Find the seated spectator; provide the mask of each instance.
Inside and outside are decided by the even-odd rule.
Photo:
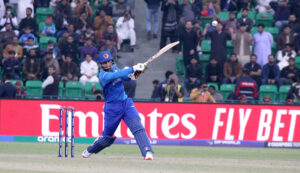
[[[290,9],[288,5],[288,0],[280,0],[277,5],[277,3],[270,3],[270,6],[274,9],[275,13],[274,15],[275,25],[277,27],[280,29],[282,26],[288,23],[288,19],[290,14]]]
[[[65,44],[63,44],[61,48],[60,48],[62,56],[63,61],[65,61],[65,57],[66,55],[70,55],[75,63],[79,62],[78,60],[78,56],[79,52],[78,47],[74,41],[74,38],[72,36],[68,36],[67,41]]]
[[[197,34],[193,29],[192,21],[187,21],[185,25],[185,29],[183,32],[179,33],[179,39],[180,43],[178,47],[179,51],[179,55],[183,56],[183,60],[185,67],[189,65],[190,63],[190,59],[193,57],[199,56],[197,54],[197,44],[198,46]]]
[[[2,66],[3,70],[3,74],[6,75],[4,74],[9,74],[11,78],[12,79],[16,80],[20,79],[20,74],[19,69],[20,65],[19,61],[15,58],[15,51],[11,50],[7,53],[9,53],[9,57],[4,61]]]
[[[59,78],[57,74],[56,73],[56,69],[54,65],[52,65],[48,67],[48,75],[44,82],[42,83],[43,93],[43,98],[50,99],[56,99],[58,95],[59,85]]]
[[[278,66],[275,62],[275,59],[273,55],[269,55],[268,59],[268,63],[263,66],[262,71],[262,84],[272,84],[270,85],[276,84],[278,87],[280,84],[280,70]]]
[[[98,50],[101,50],[102,46],[104,46],[106,44],[106,40],[109,39],[111,40],[112,37],[112,42],[113,46],[117,46],[118,40],[118,35],[114,29],[114,25],[108,25],[107,29],[101,34],[100,40],[98,48]]]
[[[236,11],[237,9],[237,4],[235,0],[221,0],[221,10],[224,11]]]
[[[92,59],[92,55],[88,54],[86,54],[85,59],[86,60],[82,62],[80,68],[80,72],[82,76],[81,76],[79,80],[80,80],[84,87],[86,82],[99,82],[99,80],[97,76],[98,72],[98,67],[97,63],[93,60]]]
[[[75,10],[75,14],[76,16],[74,17],[78,17],[83,13],[84,13],[89,17],[93,16],[94,14],[94,13],[90,5],[89,4],[88,0],[80,0],[80,2],[77,6]]]
[[[56,30],[55,26],[53,22],[53,18],[52,17],[48,17],[45,21],[45,25],[46,24],[43,29],[42,32],[42,34],[40,35],[47,36],[54,36],[56,32]]]
[[[288,66],[284,67],[280,73],[280,84],[283,85],[288,85],[292,84],[297,81],[296,75],[300,70],[296,67],[295,66],[295,60],[294,58],[290,58],[288,61]]]
[[[31,29],[28,27],[26,27],[24,31],[24,35],[23,33],[19,39],[19,42],[24,45],[27,45],[28,43],[28,38],[32,37],[34,40],[35,43],[37,41],[34,35],[34,34],[31,33]]]
[[[20,23],[19,24],[20,35],[21,35],[25,32],[25,28],[30,28],[33,34],[38,35],[39,29],[39,27],[35,18],[33,18],[32,12],[32,8],[26,8],[26,17],[22,19]]]
[[[18,59],[22,59],[23,57],[23,48],[22,46],[18,44],[18,38],[19,37],[15,36],[12,38],[12,42],[6,45],[6,46],[3,52],[3,58],[5,59],[9,57],[9,53],[7,53],[11,50],[15,51],[15,57]]]
[[[300,102],[300,73],[299,71],[296,75],[297,81],[293,84],[292,85],[287,95],[287,100],[290,99],[294,101],[292,102]]]
[[[92,39],[93,43],[96,43],[96,38],[94,36],[94,32],[92,28],[93,27],[88,26],[86,30],[82,32],[81,33],[79,36],[79,41],[78,39],[79,43],[79,46],[83,46],[84,45],[86,40],[88,39]]]
[[[298,22],[296,17],[295,14],[290,14],[289,16],[289,20],[288,25],[291,29],[291,32],[294,33],[299,33],[300,31],[300,26],[299,22]]]
[[[170,76],[174,73],[171,71],[166,71],[165,74],[165,80],[159,83],[159,94],[161,99],[159,100],[162,102],[164,102],[165,98],[165,95],[163,93],[168,83]]]
[[[60,62],[62,61],[61,56],[61,52],[57,45],[55,45],[54,41],[50,40],[49,40],[47,44],[47,47],[42,49],[41,51],[41,55],[39,56],[44,57],[45,57],[47,51],[51,51],[53,54],[53,58],[58,60]]]
[[[97,50],[93,45],[93,43],[92,38],[91,40],[90,38],[86,40],[85,45],[81,48],[80,52],[81,56],[82,59],[86,57],[86,54],[90,54],[91,55],[93,60],[96,61],[97,57]]]
[[[229,60],[224,64],[223,73],[224,76],[223,83],[227,84],[228,83],[235,83],[237,79],[241,77],[242,75],[242,67],[240,63],[239,63],[237,59],[236,54],[232,53]]]
[[[295,58],[296,56],[296,52],[292,49],[292,45],[290,44],[286,44],[285,47],[285,49],[281,50],[280,49],[277,53],[277,59],[278,61],[277,65],[278,65],[280,70],[281,70],[287,66],[289,65],[288,60],[292,58]]]
[[[117,4],[113,6],[112,11],[112,18],[115,23],[119,18],[123,16],[126,11],[130,11],[131,10],[129,5],[123,0],[117,0]]]
[[[291,31],[291,29],[289,25],[287,25],[283,28],[283,32],[278,35],[277,38],[277,48],[278,50],[282,50],[284,49],[286,44],[288,44],[295,45],[296,37]]]
[[[55,15],[55,20],[54,22],[56,27],[57,33],[57,38],[60,38],[64,33],[68,31],[68,29],[69,25],[73,23],[73,19],[72,16],[67,16],[69,15],[65,13],[67,12],[60,14],[56,16]]]
[[[73,62],[71,57],[70,55],[66,55],[66,61],[64,61],[61,67],[61,73],[62,77],[61,79],[65,84],[68,81],[78,81],[78,68],[77,64]]]
[[[256,62],[257,60],[257,59],[256,55],[252,54],[250,60],[250,62],[246,64],[245,63],[244,69],[248,69],[246,70],[250,71],[250,77],[254,80],[255,80],[258,86],[262,85],[261,84],[261,81],[262,69],[260,65]]]
[[[53,58],[53,52],[49,51],[45,53],[47,54],[46,55],[41,65],[42,79],[46,79],[47,78],[49,74],[48,73],[48,67],[53,66],[54,66],[56,70],[55,70],[57,75],[61,74],[60,73],[60,68],[59,64],[57,60]]]
[[[99,13],[99,9],[104,9],[104,10],[108,16],[112,16],[112,5],[111,1],[107,0],[102,0],[102,3],[97,10],[96,16],[97,15],[99,15],[100,11]],[[98,3],[98,1],[95,1],[95,3]],[[96,6],[98,6],[97,4]]]
[[[170,79],[167,84],[163,91],[164,98],[164,102],[181,102],[183,101],[183,97],[182,99],[184,92],[183,87],[179,84],[178,83],[178,79],[176,75],[172,75],[168,77],[170,78]]]
[[[12,8],[10,6],[6,6],[6,10],[5,14],[0,20],[0,28],[4,27],[7,23],[11,24],[12,30],[17,31],[16,35],[20,34],[19,33],[17,29],[18,27],[18,22],[16,17],[12,12]]]
[[[271,8],[270,3],[270,2],[275,1],[277,0],[258,0],[257,3],[256,9],[258,10],[258,13],[270,13],[274,14],[274,10]]]
[[[161,98],[160,97],[159,82],[159,80],[153,80],[152,83],[153,88],[151,96],[151,99]]]
[[[94,27],[95,34],[95,38],[98,39],[100,38],[102,32],[106,30],[109,24],[110,25],[114,25],[114,23],[111,17],[107,15],[106,16],[105,10],[101,8],[100,10],[99,8],[99,16],[95,17],[93,25]],[[97,43],[98,40],[96,40]]]
[[[113,58],[117,58],[117,49],[115,45],[112,43],[114,42],[112,37],[111,36],[107,36],[106,38],[105,45],[101,47],[103,48],[100,49],[100,51],[109,51],[113,57]]]
[[[258,33],[254,34],[253,38],[254,48],[254,53],[257,57],[257,63],[261,65],[259,66],[264,66],[268,61],[268,57],[271,53],[271,49],[273,42],[273,37],[269,32],[265,32],[264,29],[265,25],[263,24],[258,24]]]
[[[82,33],[86,31],[88,27],[92,27],[93,23],[93,21],[91,17],[87,16],[87,14],[83,12],[83,14],[82,12],[78,18],[75,18],[74,24],[75,30],[76,33],[80,35]]]
[[[190,64],[186,67],[186,79],[184,81],[187,92],[190,93],[192,89],[196,87],[200,84],[202,76],[202,72],[201,65],[199,63],[197,58],[193,58],[190,60]]]
[[[211,58],[209,63],[206,67],[206,72],[205,77],[206,75],[206,81],[209,82],[219,83],[221,82],[221,78],[222,74],[223,74],[221,65],[218,62],[215,58]]]
[[[228,20],[222,21],[220,22],[222,23],[224,27],[223,31],[230,35],[233,34],[235,34],[237,31],[237,25],[236,14],[234,12],[230,12],[230,16]]]
[[[28,54],[29,52],[29,50],[34,49],[35,49],[38,55],[39,51],[39,45],[35,44],[34,38],[33,37],[29,37],[27,40],[27,44],[23,46],[25,47],[22,48],[24,48],[23,52],[25,53],[23,54]]]
[[[67,33],[68,33],[70,37],[71,35],[74,39],[74,42],[77,44],[79,40],[77,39],[79,39],[78,35],[75,31],[75,28],[73,24],[69,24],[67,29]]]
[[[117,47],[120,51],[121,45],[125,39],[129,39],[130,41],[131,51],[134,51],[134,47],[136,44],[136,34],[134,29],[135,25],[134,21],[131,17],[130,11],[126,11],[123,16],[118,19],[116,25],[116,30],[118,37],[118,42]]]
[[[69,0],[59,0],[61,1],[57,1],[57,4],[54,12],[55,16],[57,16],[61,14],[65,14],[67,18],[68,17],[72,16],[72,10],[69,2],[67,1]]]
[[[223,97],[220,93],[216,92],[216,90],[215,86],[212,85],[208,87],[208,90],[210,94],[214,99],[215,101],[220,103],[221,101],[222,103]]]
[[[15,98],[16,96],[16,89],[12,84],[10,81],[11,77],[10,74],[5,74],[4,77],[4,85],[3,83],[0,87],[0,98]]]
[[[241,24],[245,24],[246,26],[246,31],[249,32],[250,32],[253,26],[253,21],[252,19],[248,17],[248,11],[247,9],[243,9],[242,11],[242,15],[240,19],[239,17],[237,20],[237,29],[239,30],[241,26]]]
[[[250,76],[250,72],[248,69],[244,68],[243,71],[243,76],[237,79],[236,85],[234,90],[234,94],[233,98],[236,99],[243,95],[246,95],[248,101],[249,100],[257,100],[258,98],[258,85],[257,85],[255,80],[253,80]]]
[[[17,99],[21,99],[25,98],[26,94],[26,90],[22,88],[22,81],[18,80],[18,82],[17,80],[15,84],[16,92],[16,97]]]
[[[243,66],[249,61],[251,53],[251,48],[253,40],[253,39],[252,35],[248,32],[246,32],[246,26],[243,22],[240,27],[240,31],[235,34],[232,35],[232,42],[234,46],[234,53],[238,54],[237,55],[238,60],[241,64]]]
[[[191,91],[190,98],[192,101],[193,102],[197,102],[204,103],[208,102],[208,101],[212,103],[216,103],[215,99],[212,97],[209,91],[207,91],[208,86],[206,82],[202,82],[197,88],[195,88]]]
[[[28,54],[23,65],[23,79],[28,80],[37,80],[39,79],[40,69],[40,61],[36,54],[36,50],[35,49],[31,49]]]
[[[11,23],[10,25],[9,23],[5,25],[5,31],[1,31],[0,34],[0,53],[4,47],[12,40],[14,36],[16,36],[14,32],[15,31],[12,31],[11,27]]]

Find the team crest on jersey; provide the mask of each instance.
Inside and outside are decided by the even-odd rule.
[[[108,54],[104,54],[103,57],[106,59],[108,59],[109,55],[108,57]]]

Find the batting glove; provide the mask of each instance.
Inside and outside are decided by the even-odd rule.
[[[134,73],[135,72],[144,72],[147,68],[147,66],[146,65],[142,63],[138,63],[138,64],[133,66]]]

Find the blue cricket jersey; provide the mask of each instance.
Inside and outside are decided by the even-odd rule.
[[[124,87],[122,83],[123,79],[125,81],[129,81],[130,79],[128,76],[129,74],[133,72],[133,68],[131,68],[121,70],[117,68],[119,67],[113,66],[112,67],[112,72],[108,72],[101,69],[100,71],[99,78],[101,86],[102,86],[105,100],[107,102],[123,101],[123,100],[127,99],[127,96],[124,90]]]

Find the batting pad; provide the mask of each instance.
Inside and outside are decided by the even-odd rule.
[[[90,153],[97,153],[104,149],[105,148],[110,146],[115,141],[116,137],[106,136],[100,136],[92,145],[87,148],[87,151]]]
[[[134,136],[142,154],[145,158],[146,152],[151,151],[153,154],[154,152],[151,146],[150,141],[144,127],[143,126],[141,122],[139,117],[137,116],[135,116],[129,119],[130,120],[125,120],[125,122],[131,131]]]

